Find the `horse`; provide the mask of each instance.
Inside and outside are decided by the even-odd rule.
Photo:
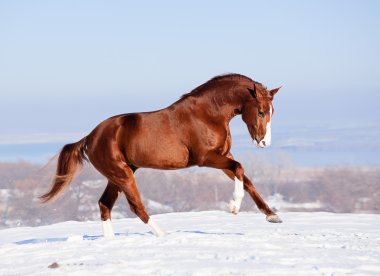
[[[140,197],[133,173],[140,168],[149,168],[167,170],[186,168],[194,166],[215,168],[223,171],[234,183],[233,197],[228,206],[230,213],[238,214],[245,191],[250,195],[260,211],[265,214],[267,222],[278,223],[282,222],[278,215],[270,209],[246,175],[243,167],[230,152],[232,142],[229,123],[237,114],[241,116],[255,145],[260,148],[268,147],[271,143],[271,119],[274,112],[272,100],[281,87],[269,90],[263,85],[246,76],[238,74],[227,74],[215,77],[194,89],[166,108],[152,112],[130,113],[118,115],[107,119],[94,128],[88,135],[77,142],[65,145],[60,152],[55,176],[48,192],[39,197],[43,203],[49,202],[67,187],[85,161],[89,162],[109,181],[98,202],[104,238],[110,239],[114,237],[111,221],[111,211],[120,193],[124,193],[132,211],[160,237],[166,234],[149,216]]]

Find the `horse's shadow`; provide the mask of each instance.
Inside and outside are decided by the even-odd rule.
[[[244,233],[238,233],[240,232],[235,233],[227,232],[214,232],[210,231],[194,230],[178,230],[173,233],[189,233],[193,234],[208,235],[215,235],[219,236],[230,235],[244,235]]]
[[[190,234],[203,235],[227,236],[241,236],[245,233],[233,232],[217,232],[198,230],[176,230],[178,231],[168,232],[167,235],[170,235],[180,233]],[[64,242],[69,240],[69,237],[57,237],[55,238],[39,238],[29,239],[15,242],[13,243],[19,245],[32,244],[45,243]],[[147,232],[129,232],[115,233],[115,236],[119,237],[142,236],[150,236],[155,235],[153,232],[149,231]],[[97,240],[103,238],[103,235],[83,235],[83,240]]]
[[[171,235],[179,233],[193,234],[200,235],[210,235],[223,236],[227,236],[231,235],[232,236],[236,235],[239,236],[244,235],[244,233],[236,232],[215,232],[211,231],[195,230],[176,230],[178,231],[167,232],[166,235]],[[151,231],[147,231],[149,232],[133,232],[119,233],[115,233],[115,236],[130,236],[134,235],[145,236],[156,235]],[[98,235],[100,236],[87,236],[88,238],[86,239],[91,239],[91,237],[95,237],[95,239],[102,237],[104,236],[102,235]]]

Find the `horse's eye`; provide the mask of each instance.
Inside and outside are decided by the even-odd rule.
[[[259,111],[258,114],[259,117],[264,117],[264,112]]]

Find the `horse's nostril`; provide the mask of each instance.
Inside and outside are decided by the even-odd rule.
[[[255,140],[257,143],[258,145],[260,142],[260,140],[257,135],[255,138]]]
[[[266,146],[266,142],[264,141],[262,141],[263,145]]]

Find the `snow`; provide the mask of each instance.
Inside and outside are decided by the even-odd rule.
[[[264,215],[255,213],[240,213],[236,216],[222,211],[211,211],[207,212],[173,213],[152,216],[159,226],[169,233],[165,237],[157,238],[150,232],[149,227],[136,218],[120,219],[112,221],[116,236],[113,240],[102,239],[100,221],[80,222],[69,221],[48,226],[9,228],[0,231],[0,275],[148,275],[224,275],[228,274],[247,275],[339,275],[347,274],[380,275],[380,215],[370,214],[295,213],[283,213],[279,215],[285,223],[279,224],[266,223]]]

